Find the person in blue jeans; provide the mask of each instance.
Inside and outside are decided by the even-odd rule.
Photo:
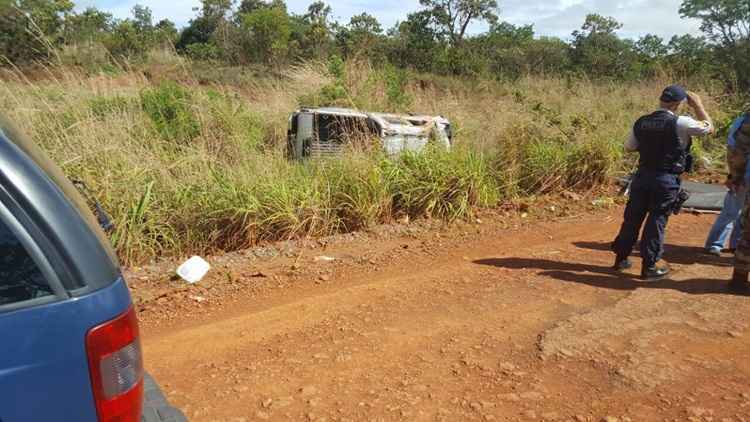
[[[707,253],[716,256],[720,256],[726,244],[727,239],[729,236],[729,250],[732,251],[736,250],[742,231],[741,222],[742,213],[747,193],[745,186],[738,188],[730,188],[725,199],[722,211],[709,233],[705,246]],[[736,143],[736,134],[745,121],[749,116],[745,114],[734,121],[729,131],[729,135],[727,144],[729,148],[733,148]],[[750,180],[750,165],[745,175],[745,180]]]

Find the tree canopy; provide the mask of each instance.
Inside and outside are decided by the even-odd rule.
[[[330,5],[323,1],[311,1],[305,11],[298,14],[290,12],[284,0],[202,0],[192,20],[182,29],[167,20],[156,22],[150,8],[134,5],[130,18],[120,19],[94,8],[77,11],[71,0],[0,0],[0,63],[24,64],[57,59],[59,51],[84,51],[84,46],[104,50],[109,57],[137,60],[156,48],[173,48],[194,60],[220,62],[232,65],[256,63],[268,66],[283,66],[306,60],[326,60],[332,57],[367,59],[374,63],[425,72],[470,76],[482,75],[501,78],[512,78],[531,73],[584,74],[591,78],[636,79],[667,72],[686,77],[696,75],[716,77],[744,88],[750,87],[750,3],[746,0],[684,0],[680,8],[681,17],[700,20],[703,36],[679,35],[667,41],[653,34],[645,34],[637,39],[626,39],[618,35],[623,25],[612,17],[590,14],[568,40],[552,37],[539,37],[532,25],[515,25],[502,21],[500,8],[497,0],[419,0],[420,8],[389,28],[384,28],[375,16],[363,13],[351,17],[347,23],[334,20]],[[74,63],[83,63],[88,59],[81,57]]]

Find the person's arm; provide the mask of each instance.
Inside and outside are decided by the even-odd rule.
[[[697,94],[693,92],[688,92],[688,105],[692,108],[696,115],[697,120],[701,123],[699,125],[692,127],[688,131],[690,136],[704,136],[714,132],[714,128],[713,121],[704,106],[701,97]]]
[[[625,151],[628,152],[636,152],[638,149],[638,141],[633,130],[631,130],[630,134],[627,140],[624,145]]]

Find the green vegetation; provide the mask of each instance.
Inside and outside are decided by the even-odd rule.
[[[196,117],[191,108],[190,95],[188,91],[173,82],[164,82],[157,87],[145,89],[139,94],[143,110],[150,119],[156,129],[164,140],[188,143],[199,134],[200,128]]]
[[[95,8],[76,13],[68,0],[0,0],[0,106],[62,165],[67,174],[85,182],[115,218],[114,242],[124,262],[135,263],[165,255],[201,254],[243,248],[262,241],[324,235],[365,228],[405,217],[453,220],[471,217],[478,210],[521,196],[597,188],[612,175],[632,169],[634,158],[622,156],[622,143],[635,118],[654,107],[662,87],[677,80],[702,93],[721,131],[696,145],[699,167],[723,166],[725,128],[743,106],[742,88],[750,85],[747,58],[749,13],[741,2],[684,0],[681,14],[703,20],[706,37],[680,36],[668,42],[652,35],[633,41],[617,37],[618,21],[591,14],[570,41],[535,36],[533,28],[502,23],[495,0],[421,0],[422,9],[386,31],[374,17],[363,13],[344,25],[332,21],[330,6],[314,1],[304,15],[290,14],[282,0],[204,0],[191,24],[180,30],[166,20],[154,24],[150,10],[136,6],[131,19],[117,20]],[[433,150],[391,158],[374,149],[354,150],[339,159],[299,163],[286,160],[284,150],[289,113],[301,105],[337,105],[370,110],[440,114],[452,121],[456,147],[450,152]],[[465,29],[478,20],[489,24],[487,33],[471,35]]]
[[[471,217],[480,207],[490,207],[520,195],[596,188],[615,172],[627,170],[633,162],[621,160],[622,140],[637,115],[652,108],[665,81],[655,80],[645,83],[600,83],[564,78],[522,77],[514,81],[468,80],[411,73],[392,68],[375,69],[367,61],[332,61],[331,65],[310,64],[294,67],[278,76],[237,76],[232,84],[214,83],[209,87],[198,84],[196,73],[205,84],[211,74],[178,58],[164,59],[142,71],[151,75],[150,82],[139,72],[126,71],[88,76],[83,70],[48,69],[57,76],[32,82],[19,72],[5,73],[0,80],[0,106],[60,163],[68,175],[84,181],[114,216],[117,228],[112,239],[125,262],[134,263],[162,255],[206,253],[243,248],[262,241],[307,236],[320,236],[389,222],[406,215],[451,220]],[[408,108],[450,117],[455,126],[456,146],[453,152],[435,151],[391,159],[376,151],[353,151],[340,159],[299,163],[286,160],[284,150],[288,113],[298,106],[298,98],[319,98],[334,86],[339,95],[346,104],[369,109],[395,110]],[[719,122],[728,122],[736,112],[737,97],[727,97],[719,104],[708,95],[708,104]],[[720,164],[724,142],[718,138],[703,143],[699,151],[707,159]],[[708,94],[723,93],[722,85],[707,86]]]
[[[148,8],[136,4],[129,19],[114,19],[111,15],[93,8],[76,13],[71,0],[0,0],[0,56],[7,60],[0,65],[23,65],[40,61],[73,64],[95,71],[117,64],[143,62],[154,49],[175,49],[180,54],[194,60],[233,65],[261,64],[278,70],[309,60],[326,60],[335,55],[347,60],[367,58],[376,63],[435,74],[504,79],[533,75],[585,75],[590,79],[635,80],[668,74],[683,78],[699,77],[720,80],[732,89],[747,89],[750,85],[750,11],[746,0],[683,0],[680,9],[682,17],[702,20],[703,37],[685,35],[666,40],[650,33],[636,40],[622,39],[616,33],[623,25],[612,18],[595,14],[588,15],[580,28],[572,32],[570,41],[547,37],[536,37],[532,26],[516,26],[502,21],[498,2],[494,0],[420,0],[421,10],[410,14],[392,28],[384,30],[376,18],[366,13],[352,17],[348,23],[332,21],[332,9],[322,1],[313,1],[304,15],[290,14],[283,0],[202,0],[196,15],[185,28],[179,30],[168,19],[155,23]],[[485,33],[471,34],[467,29],[478,22],[489,28]]]

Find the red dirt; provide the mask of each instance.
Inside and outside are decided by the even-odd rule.
[[[612,257],[607,248],[619,225],[619,209],[531,224],[515,219],[503,229],[498,218],[443,230],[401,228],[393,233],[361,234],[311,249],[287,245],[278,258],[261,258],[249,251],[211,260],[216,269],[198,286],[184,288],[163,276],[166,267],[134,270],[129,276],[140,308],[147,365],[172,400],[194,421],[308,420],[315,421],[603,420],[750,421],[750,297],[730,293],[725,284],[731,273],[731,257],[716,258],[702,255],[700,247],[714,217],[683,215],[671,220],[666,258],[676,271],[670,281],[647,283],[609,272]],[[337,258],[332,262],[314,262],[321,255]]]

